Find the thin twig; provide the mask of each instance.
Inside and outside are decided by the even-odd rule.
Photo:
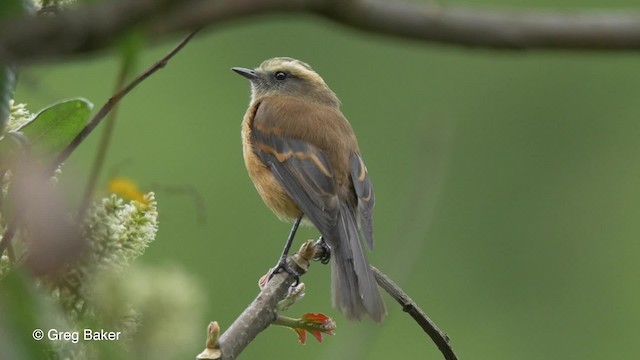
[[[165,67],[170,59],[178,53],[197,33],[200,29],[193,31],[180,42],[177,46],[158,61],[134,79],[126,86],[111,97],[102,107],[98,112],[87,124],[82,130],[50,165],[48,170],[52,172],[70,156],[70,155],[86,138],[100,123],[121,99],[142,82],[157,71]]]
[[[107,119],[96,156],[91,168],[79,212],[81,218],[91,203],[98,179],[104,164],[115,126],[117,115],[118,105],[115,104]],[[117,76],[115,91],[121,89],[131,69],[131,62],[126,57],[121,66],[118,77]]]
[[[438,327],[403,290],[392,281],[389,277],[373,266],[370,266],[375,276],[377,283],[402,306],[403,311],[407,312],[423,329],[437,346],[446,360],[457,360],[457,357],[449,343],[449,337],[442,331]]]

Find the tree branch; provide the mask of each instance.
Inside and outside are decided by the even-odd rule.
[[[208,328],[207,342],[204,351],[197,356],[195,360],[228,360],[235,359],[258,334],[276,321],[278,315],[276,311],[278,303],[284,298],[288,290],[295,280],[293,276],[285,272],[281,272],[273,277],[264,287],[256,298],[223,334],[219,337],[219,328],[217,322],[211,322]],[[446,360],[458,360],[449,343],[449,337],[437,327],[412,299],[387,276],[374,266],[370,266],[379,285],[402,306],[403,310],[409,314],[425,331],[440,350]],[[326,247],[316,246],[311,239],[302,245],[298,252],[287,259],[289,265],[294,265],[294,269],[301,275],[308,271],[309,262],[314,259],[318,260],[326,257]]]
[[[286,272],[282,271],[271,278],[256,298],[221,336],[217,342],[215,349],[219,351],[218,357],[223,360],[235,359],[258,334],[264,330],[276,320],[276,308],[279,302],[284,299],[287,292],[295,280],[294,276]],[[309,263],[313,258],[316,252],[314,242],[310,240],[301,246],[298,252],[287,259],[289,265],[302,276],[308,269]],[[209,356],[206,350],[196,358],[199,360],[219,358]],[[207,344],[208,349],[211,344]]]
[[[407,312],[423,329],[437,346],[446,360],[458,360],[449,343],[449,337],[437,327],[437,326],[403,290],[398,286],[385,274],[373,266],[370,266],[373,271],[374,275],[379,286],[380,286],[402,306],[403,311]]]
[[[208,25],[216,25],[257,15],[279,13],[307,13],[327,18],[347,26],[368,32],[435,43],[509,50],[526,49],[605,50],[640,50],[640,13],[627,11],[553,11],[515,10],[446,6],[433,3],[419,4],[388,2],[381,0],[139,0],[115,0],[61,12],[55,16],[34,18],[25,16],[0,22],[0,60],[5,63],[25,63],[92,53],[107,48],[126,32],[133,29],[139,30],[154,39]]]

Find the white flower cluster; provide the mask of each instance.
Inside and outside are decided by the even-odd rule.
[[[4,254],[0,256],[0,279],[9,271],[11,267],[11,263],[8,256]]]
[[[66,7],[75,3],[76,3],[76,0],[34,0],[33,2],[34,6],[38,9],[41,9],[46,6],[62,7]]]
[[[43,286],[50,288],[53,296],[63,307],[71,319],[76,318],[90,310],[90,304],[95,295],[96,279],[109,273],[121,273],[131,261],[140,256],[155,238],[158,227],[158,217],[157,204],[154,193],[149,193],[144,196],[144,203],[136,201],[126,201],[113,194],[94,203],[87,211],[84,218],[84,236],[86,240],[86,248],[81,259],[66,269],[62,274],[57,274],[58,278],[53,281],[54,287],[45,279]]]
[[[24,125],[33,119],[34,114],[30,113],[27,109],[26,104],[22,103],[16,104],[13,99],[10,102],[10,113],[9,118],[7,124],[7,131],[16,131]]]
[[[148,246],[150,242],[154,240],[158,229],[157,213],[157,204],[154,193],[149,193],[144,196],[145,203],[131,201],[127,202],[113,194],[94,204],[88,211],[85,218],[86,236],[88,242],[87,265],[93,267],[97,270],[104,269],[120,270],[127,266],[128,262],[141,255]]]

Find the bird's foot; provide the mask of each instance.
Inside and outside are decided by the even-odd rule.
[[[289,266],[286,260],[286,257],[281,257],[280,259],[274,268],[270,271],[270,276],[269,274],[268,280],[271,280],[271,278],[282,271],[284,271],[289,274],[295,278],[295,282],[291,285],[296,287],[299,283],[300,274],[295,270]]]
[[[322,236],[321,236],[315,244],[316,247],[319,248],[314,258],[315,261],[320,261],[321,263],[326,265],[330,260],[331,256],[331,249]]]

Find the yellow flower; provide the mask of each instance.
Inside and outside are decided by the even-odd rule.
[[[132,180],[127,178],[121,177],[114,177],[109,181],[108,186],[108,191],[112,193],[120,196],[126,199],[136,201],[144,205],[148,205],[148,200],[145,195],[138,187],[136,183]]]

